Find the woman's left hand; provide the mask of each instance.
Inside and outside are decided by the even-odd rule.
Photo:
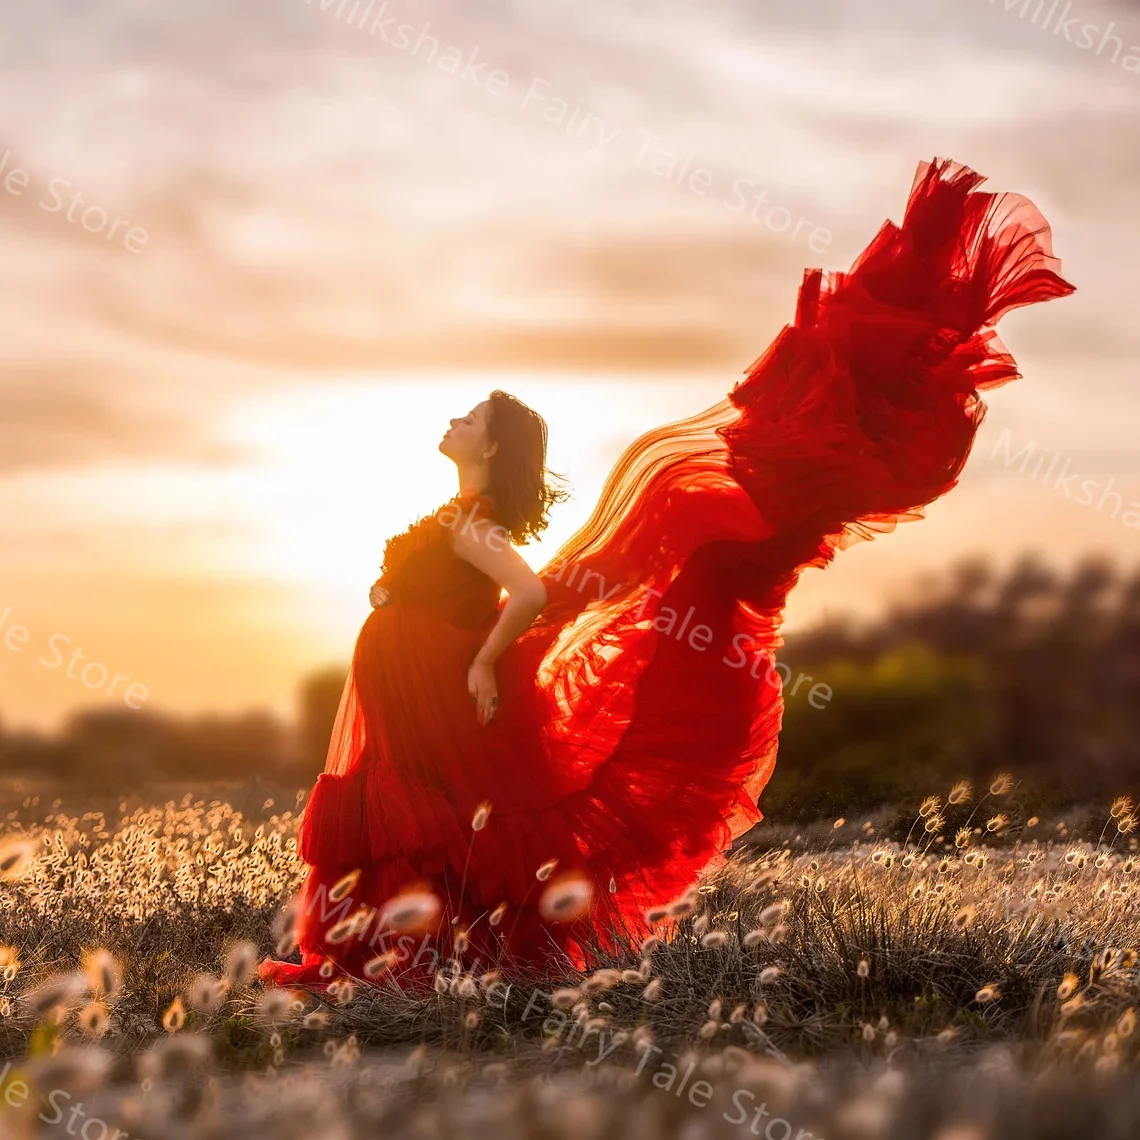
[[[480,725],[488,725],[496,715],[498,703],[497,684],[493,666],[476,662],[469,669],[467,679],[468,691],[476,706],[476,715]]]

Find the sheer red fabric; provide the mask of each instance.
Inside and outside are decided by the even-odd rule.
[[[451,531],[495,512],[489,499],[455,499],[390,542],[383,577],[392,601],[369,615],[360,633],[327,758],[300,823],[299,851],[311,869],[296,912],[302,963],[265,961],[261,973],[268,982],[321,984],[331,971],[365,978],[379,955],[402,980],[428,980],[439,960],[457,957],[471,970],[506,965],[581,964],[583,936],[612,948],[646,934],[645,908],[676,898],[762,815],[756,802],[773,771],[782,710],[779,677],[770,666],[787,593],[806,567],[826,567],[838,549],[894,527],[955,486],[986,409],[978,393],[1019,375],[992,326],[1008,309],[1068,294],[1044,219],[1027,198],[979,192],[980,175],[949,160],[921,164],[901,227],[887,222],[848,273],[807,272],[795,317],[725,400],[693,418],[656,429],[632,444],[613,469],[592,517],[542,571],[549,603],[531,628],[497,663],[501,713],[489,726],[479,727],[465,684],[467,667],[498,616],[499,589],[451,550]],[[395,933],[383,903],[416,888],[433,892],[445,905],[412,935]],[[557,922],[542,901],[559,876],[575,876],[593,889],[590,914]],[[489,803],[486,825],[474,831],[471,820]],[[553,860],[557,869],[546,883],[535,872]]]

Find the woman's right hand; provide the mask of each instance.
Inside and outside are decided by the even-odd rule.
[[[373,608],[377,608],[388,603],[390,596],[387,590],[377,581],[371,588],[369,598]]]

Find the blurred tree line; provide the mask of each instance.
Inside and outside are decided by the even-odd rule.
[[[1028,556],[1001,575],[984,561],[965,561],[875,622],[861,626],[840,619],[788,638],[779,655],[794,681],[799,673],[831,687],[830,700],[809,704],[807,682],[787,698],[779,761],[761,804],[767,816],[789,820],[833,817],[946,790],[961,777],[984,782],[1001,769],[1020,777],[1034,806],[1047,809],[1132,791],[1133,774],[1140,770],[1140,570],[1129,577],[1102,560],[1087,560],[1065,575]],[[0,771],[131,788],[149,780],[193,782],[258,778],[294,788],[308,788],[323,767],[348,665],[324,669],[303,680],[292,724],[263,712],[186,719],[120,709],[79,712],[57,738],[0,732]]]
[[[0,773],[57,779],[71,783],[126,789],[149,781],[190,782],[241,780],[257,777],[274,783],[308,789],[322,767],[348,669],[347,665],[320,671],[304,680],[299,690],[297,715],[292,724],[268,712],[254,711],[228,716],[175,717],[150,710],[96,709],[75,713],[58,736],[0,731]]]
[[[793,669],[830,684],[834,695],[821,710],[793,697],[787,700],[777,770],[761,802],[766,815],[776,818],[817,818],[947,791],[959,777],[986,783],[995,772],[1009,769],[1022,781],[1028,800],[1043,809],[1090,801],[1107,802],[1114,794],[1132,790],[1140,764],[1140,571],[1121,575],[1107,560],[1087,559],[1065,576],[1029,555],[1001,576],[984,560],[962,561],[941,581],[927,584],[918,598],[892,608],[883,619],[861,629],[841,619],[788,639],[780,655]]]

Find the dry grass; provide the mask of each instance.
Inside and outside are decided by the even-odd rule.
[[[102,1140],[95,1118],[134,1137],[273,1135],[567,1136],[760,1135],[825,1137],[1122,1137],[1140,1134],[1140,1092],[1135,1091],[1140,915],[1133,903],[1138,869],[1130,803],[1114,803],[1098,843],[1010,833],[1007,787],[1000,780],[979,800],[964,792],[923,804],[907,843],[877,843],[869,829],[839,822],[826,845],[813,853],[746,852],[677,901],[656,938],[617,961],[597,954],[584,976],[548,977],[464,973],[462,962],[445,964],[429,997],[364,984],[334,1000],[296,991],[262,993],[252,967],[275,947],[274,923],[303,878],[293,839],[297,807],[241,812],[226,802],[202,799],[68,815],[64,805],[28,799],[7,814],[0,847],[0,1053],[15,1063],[0,1083],[0,1133],[28,1134],[54,1115],[49,1101],[3,1106],[14,1079],[85,1109],[71,1134]]]

